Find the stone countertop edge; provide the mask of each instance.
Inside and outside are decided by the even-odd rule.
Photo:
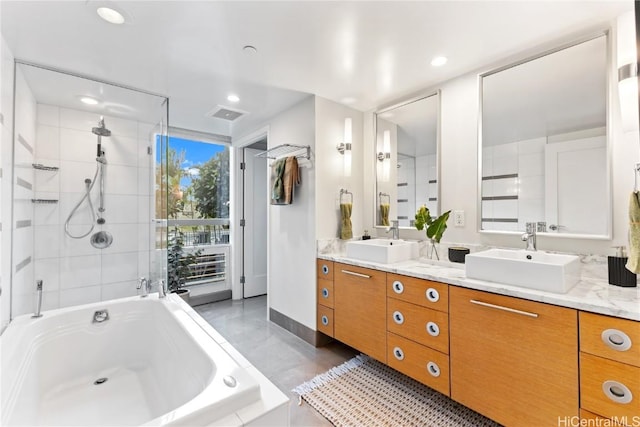
[[[424,259],[405,261],[392,264],[382,264],[353,259],[337,254],[317,254],[317,258],[418,278],[440,282],[461,287],[514,297],[621,318],[631,320],[640,321],[640,287],[628,288],[613,286],[602,280],[582,278],[576,285],[565,294],[560,294],[497,283],[480,280],[466,278],[464,264],[457,264],[446,261],[435,261]]]

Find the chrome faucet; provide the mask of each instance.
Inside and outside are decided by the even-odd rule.
[[[151,282],[150,280],[145,278],[146,277],[142,277],[138,280],[138,284],[137,288],[138,290],[142,289],[141,297],[143,298],[148,296],[151,290]]]
[[[392,226],[387,227],[386,232],[387,233],[389,233],[389,231],[392,231],[392,239],[394,240],[398,240],[399,238],[399,221],[397,220],[392,220],[391,222]]]
[[[525,250],[533,251],[537,251],[536,242],[536,228],[537,224],[534,222],[526,222],[526,231],[521,237],[522,241],[526,241],[526,246]]]
[[[37,280],[36,285],[36,301],[34,314],[30,317],[33,318],[38,318],[42,317],[41,311],[42,305],[43,282],[42,280]]]
[[[158,290],[159,298],[165,298],[166,296],[166,294],[165,281],[161,279],[161,280],[158,281]]]

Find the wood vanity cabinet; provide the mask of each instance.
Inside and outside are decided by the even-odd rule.
[[[317,258],[317,330],[333,338],[334,336],[334,262]]]
[[[580,404],[582,412],[591,413],[604,418],[633,425],[640,424],[640,322],[585,312],[579,313],[580,336]]]
[[[384,363],[387,361],[386,352],[386,273],[370,269],[339,263],[335,263],[334,280],[334,338]]]
[[[578,336],[578,315],[577,310],[452,286],[449,293],[451,397],[466,406],[506,426],[557,426],[559,417],[579,417]]]
[[[449,330],[448,307],[448,285],[442,283],[387,273],[387,360],[389,366],[444,394],[449,396]]]

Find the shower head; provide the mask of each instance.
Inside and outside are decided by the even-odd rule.
[[[101,116],[99,123],[98,121],[98,127],[94,127],[92,128],[92,132],[97,135],[100,136],[110,137],[111,135],[111,131],[105,127],[104,120],[103,116],[102,118]]]

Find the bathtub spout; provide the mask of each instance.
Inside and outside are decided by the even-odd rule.
[[[30,317],[34,318],[38,318],[42,317],[41,311],[42,301],[42,293],[43,281],[41,280],[37,280],[36,285],[36,305],[34,314]]]
[[[142,298],[147,297],[149,294],[151,290],[151,282],[150,280],[145,278],[146,277],[142,277],[138,280],[138,284],[137,288],[138,290],[142,290],[141,295]]]

